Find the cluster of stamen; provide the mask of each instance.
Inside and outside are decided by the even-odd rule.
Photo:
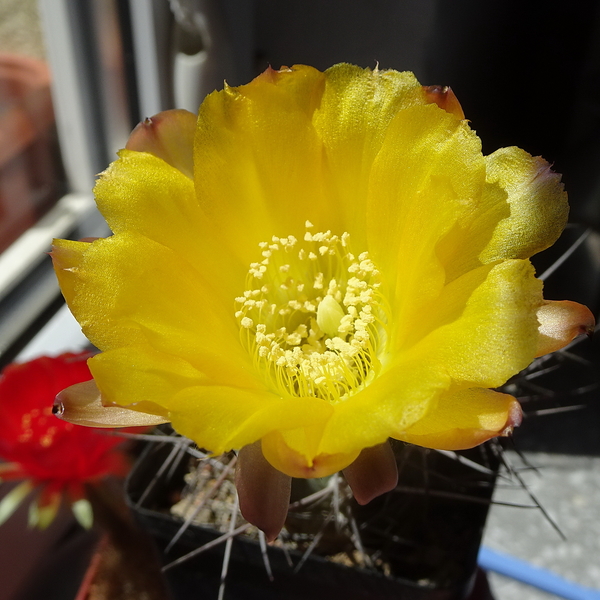
[[[36,440],[40,446],[47,448],[54,443],[54,438],[60,429],[54,424],[58,421],[52,415],[52,407],[50,406],[43,409],[34,408],[21,416],[21,432],[18,438],[19,443],[27,443]],[[65,424],[67,429],[71,429],[73,424]]]
[[[366,251],[357,256],[350,251],[349,234],[335,235],[330,232],[311,233],[312,224],[307,221],[303,244],[294,237],[273,237],[270,242],[261,242],[262,261],[250,265],[244,294],[236,299],[236,317],[240,325],[242,341],[253,357],[256,367],[265,374],[270,385],[284,394],[319,397],[333,402],[341,400],[368,384],[378,367],[377,353],[384,343],[387,316],[380,289],[380,274]]]

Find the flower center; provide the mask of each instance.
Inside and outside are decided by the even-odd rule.
[[[379,368],[378,352],[385,344],[388,318],[380,288],[380,274],[366,252],[356,255],[350,252],[350,234],[334,235],[330,231],[311,234],[312,225],[308,220],[303,244],[293,236],[272,238],[271,242],[260,242],[263,260],[250,265],[244,294],[236,299],[236,317],[240,326],[242,342],[253,357],[255,365],[266,377],[270,386],[285,395],[314,396],[334,402],[344,399],[369,383]]]

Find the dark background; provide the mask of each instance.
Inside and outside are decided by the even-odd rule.
[[[466,115],[483,140],[484,152],[488,153],[502,146],[517,145],[536,155],[542,155],[562,173],[571,197],[573,219],[600,225],[596,172],[600,163],[600,31],[598,1],[485,0],[365,0],[356,2],[291,0],[284,3],[273,0],[258,0],[255,5],[255,23],[256,73],[270,64],[275,68],[299,62],[324,69],[338,62],[350,62],[362,66],[414,71],[421,83],[450,85],[458,96]]]

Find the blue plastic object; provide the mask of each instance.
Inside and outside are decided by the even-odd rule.
[[[490,549],[486,547],[481,547],[478,556],[478,565],[485,570],[493,571],[568,600],[600,600],[600,591],[578,585],[562,578],[554,573],[510,556]]]

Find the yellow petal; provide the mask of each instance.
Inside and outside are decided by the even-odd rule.
[[[139,123],[129,137],[126,148],[132,150],[151,153],[177,169],[193,180],[193,145],[197,116],[190,112],[182,109],[173,109],[158,114]]]
[[[199,206],[193,182],[180,171],[151,154],[124,150],[119,157],[101,176],[97,182],[94,191],[97,205],[114,233],[136,233],[162,244],[177,253],[182,261],[186,261],[202,272],[205,279],[211,282],[214,294],[228,294],[226,302],[239,293],[239,286],[243,284],[249,262],[239,263],[224,243],[219,231],[209,221]]]
[[[444,274],[437,256],[437,244],[459,219],[473,211],[476,199],[481,195],[485,177],[484,163],[479,139],[466,123],[432,105],[416,106],[400,111],[389,125],[384,143],[373,165],[367,204],[367,229],[372,258],[391,283],[390,293],[395,303],[396,326],[402,327],[412,310],[437,295],[444,282]]]
[[[236,362],[227,359],[220,362],[218,357],[210,357],[202,363],[203,373],[180,357],[167,354],[147,345],[121,348],[104,352],[95,356],[87,363],[102,392],[103,401],[110,404],[114,403],[125,406],[146,401],[168,408],[171,399],[183,389],[203,385],[213,385],[218,384],[252,388],[262,390],[261,382],[244,371]]]
[[[214,361],[229,362],[248,366],[251,360],[239,343],[239,330],[233,315],[231,298],[227,298],[227,304],[203,273],[196,270],[179,255],[168,248],[139,235],[131,233],[124,233],[82,245],[82,256],[77,268],[73,272],[75,290],[80,290],[70,302],[70,307],[88,338],[102,351],[127,346],[142,346],[149,344],[157,350],[186,359],[201,370]]]
[[[439,259],[444,268],[446,283],[450,283],[471,270],[476,269],[485,263],[479,258],[490,242],[499,223],[510,216],[510,209],[507,192],[496,183],[485,182],[477,209],[457,221],[449,232],[439,242],[436,252]]]
[[[120,427],[153,426],[168,422],[159,407],[143,403],[131,409],[113,406],[103,406],[101,395],[94,380],[73,385],[59,393],[56,398],[53,412],[61,419],[78,425],[107,428]],[[155,409],[155,413],[149,413],[143,412],[144,409],[149,410]]]
[[[414,105],[426,103],[424,91],[412,73],[377,69],[373,71],[348,64],[338,64],[325,71],[326,83],[319,106],[314,115],[314,125],[323,143],[328,169],[331,179],[328,201],[339,203],[342,213],[339,218],[343,230],[351,231],[359,244],[363,244],[365,236],[364,219],[365,206],[372,165],[386,137],[389,124],[399,111]]]
[[[562,232],[567,221],[568,213],[567,195],[563,188],[560,175],[553,172],[547,162],[540,157],[533,157],[519,148],[511,147],[498,150],[486,158],[487,181],[497,184],[508,193],[507,200],[510,207],[510,217],[501,221],[498,225],[490,242],[481,254],[480,259],[484,262],[510,258],[528,258],[553,244]]]
[[[397,340],[402,344],[400,347],[407,350],[424,339],[428,335],[441,327],[449,325],[461,318],[470,299],[477,289],[484,284],[494,265],[487,265],[467,272],[444,287],[436,298],[418,307],[404,325],[404,337]]]
[[[498,260],[527,258],[551,245],[558,238],[566,223],[568,212],[567,196],[560,181],[560,175],[552,172],[548,163],[539,157],[533,157],[518,148],[512,147],[498,150],[486,158],[486,183],[478,209],[459,221],[442,241],[438,250],[438,255],[446,270],[446,280],[451,281],[469,270]]]
[[[330,227],[338,210],[335,199],[327,196],[322,146],[311,122],[312,113],[318,104],[324,83],[325,75],[309,67],[298,67],[293,70],[269,71],[247,85],[209,94],[200,108],[195,146],[196,192],[200,205],[224,241],[248,265],[257,253],[259,242],[271,241],[272,236],[303,235],[305,220],[309,219],[318,227]]]
[[[384,442],[397,431],[406,429],[423,417],[436,397],[450,386],[450,379],[441,366],[425,358],[421,360],[407,360],[391,367],[377,377],[364,389],[334,406],[334,411],[327,423],[315,454],[356,456],[363,448],[375,446]]]
[[[169,401],[170,418],[175,429],[216,454],[251,444],[272,432],[290,430],[302,427],[322,428],[334,409],[326,401],[316,398],[281,398],[272,393],[222,386],[201,386],[183,390]]]
[[[88,248],[89,244],[85,242],[66,240],[54,239],[50,255],[52,259],[53,265],[62,293],[70,308],[75,296],[75,286],[78,280],[77,273],[82,261],[84,252]]]
[[[102,281],[103,266],[94,267],[93,255],[95,251],[92,243],[54,239],[51,254],[56,274],[64,297],[69,308],[81,326],[83,331],[94,345],[102,349],[111,345],[115,347],[145,343],[145,339],[140,328],[131,323],[122,323],[120,327],[110,327],[111,323],[109,318],[106,323],[110,331],[103,331],[103,335],[97,339],[93,339],[93,329],[88,333],[86,327],[87,323],[102,327],[102,320],[106,314],[103,295],[108,297],[112,296],[112,281],[103,281],[99,289],[90,288],[87,293],[81,294],[80,290],[85,290],[89,281],[93,282],[98,279]],[[87,253],[92,253],[92,265],[90,270],[86,263]],[[95,241],[96,245],[103,243],[109,243],[108,240]],[[110,344],[106,341],[110,338]]]
[[[200,109],[195,149],[195,164],[203,176],[196,178],[196,189],[202,208],[221,232],[227,245],[238,246],[240,256],[251,256],[258,242],[270,240],[272,235],[302,235],[305,220],[310,220],[319,231],[333,228],[355,232],[357,242],[364,243],[363,210],[372,162],[385,138],[387,125],[398,111],[412,105],[426,103],[424,92],[412,74],[362,69],[349,65],[336,65],[323,74],[309,67],[298,65],[281,71],[268,70],[248,85],[209,95]]]
[[[527,366],[534,358],[538,342],[538,325],[536,313],[542,302],[541,284],[534,276],[534,271],[529,261],[513,260],[497,264],[490,269],[484,281],[469,294],[470,285],[461,285],[463,281],[472,279],[477,273],[469,274],[447,287],[437,303],[442,310],[446,301],[449,306],[460,307],[463,302],[465,308],[456,320],[436,328],[410,351],[414,358],[421,356],[438,364],[455,380],[483,387],[499,387],[509,378]],[[481,272],[486,273],[485,266]]]
[[[298,443],[298,439],[304,438],[305,430],[296,430],[292,432],[273,431],[262,438],[262,451],[265,457],[273,467],[291,477],[302,478],[319,478],[328,476],[347,467],[358,457],[359,451],[331,454],[323,453],[307,455],[294,449],[290,443],[290,437],[294,441],[293,446],[305,446],[305,443]]]
[[[473,388],[464,390],[449,392],[440,396],[435,407],[422,419],[406,430],[394,436],[398,439],[425,447],[449,450],[457,450],[470,448],[498,435],[509,435],[514,427],[520,424],[522,415],[519,403],[512,396],[480,388]]]
[[[564,347],[579,335],[585,334],[592,335],[595,325],[595,319],[592,313],[586,306],[570,301],[545,301],[536,313],[539,321],[539,341],[536,356],[541,356]]]

